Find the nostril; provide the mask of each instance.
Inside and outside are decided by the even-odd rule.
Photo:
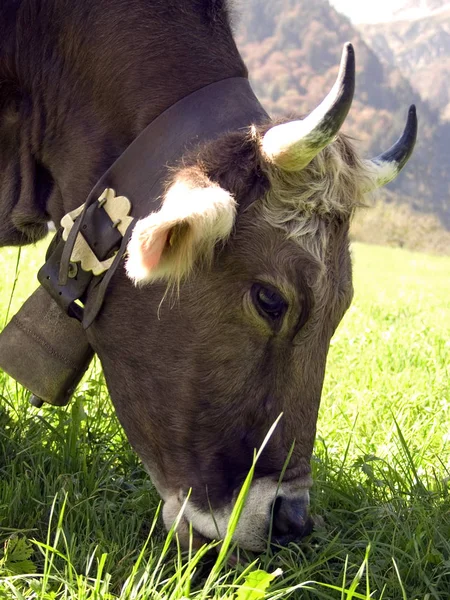
[[[272,533],[274,541],[283,544],[283,545],[292,541],[297,540],[311,533],[313,526],[312,520],[308,514],[308,502],[304,499],[290,499],[279,495],[274,501],[273,508],[273,514]]]
[[[273,517],[272,526],[273,535],[277,536],[282,535],[287,533],[287,524],[285,519],[281,510],[281,506],[283,502],[283,498],[279,496],[275,498],[273,505],[272,512]]]

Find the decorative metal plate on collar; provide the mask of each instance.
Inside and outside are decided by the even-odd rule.
[[[116,196],[113,188],[106,188],[98,199],[98,206],[104,209],[112,222],[112,227],[116,228],[123,238],[127,229],[134,220],[130,215],[131,207],[130,201],[124,196]],[[82,230],[77,236],[70,259],[71,263],[75,263],[79,262],[82,270],[88,272],[92,272],[96,277],[109,269],[114,261],[115,253],[106,260],[100,260],[83,235]],[[61,227],[63,228],[62,237],[64,241],[66,241],[77,217],[79,217],[83,211],[85,204],[66,214],[61,221]]]
[[[100,310],[110,277],[116,269],[124,252],[133,227],[134,219],[130,214],[132,207],[131,202],[124,196],[116,196],[114,189],[107,187],[98,198],[91,196],[86,203],[64,216],[61,222],[62,226],[48,250],[46,262],[37,274],[41,284],[62,309],[70,316],[82,321],[85,328],[89,326]],[[86,313],[84,305],[88,289],[91,285],[96,288],[90,306],[90,311]]]

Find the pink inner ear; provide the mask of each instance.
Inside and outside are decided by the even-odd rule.
[[[150,242],[151,243],[143,243],[141,248],[142,252],[143,265],[150,271],[158,266],[163,252],[167,243],[167,239],[170,231],[170,229],[163,229],[160,231],[154,233]]]

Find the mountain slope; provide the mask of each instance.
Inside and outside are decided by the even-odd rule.
[[[357,60],[357,81],[355,99],[343,131],[356,138],[367,155],[377,155],[391,145],[401,132],[404,125],[409,104],[417,103],[420,123],[419,141],[410,164],[390,188],[414,209],[435,213],[450,228],[450,206],[448,201],[450,182],[445,168],[450,161],[450,152],[447,141],[450,136],[450,126],[441,122],[438,114],[426,104],[399,70],[382,62],[347,18],[335,11],[326,0],[317,0],[313,4],[306,0],[272,0],[269,4],[262,0],[247,0],[242,17],[238,40],[240,48],[249,68],[255,90],[264,105],[272,115],[306,114],[317,105],[332,86],[337,73],[342,45],[347,41],[354,43]]]
[[[399,68],[410,80],[414,87],[424,100],[428,101],[430,107],[440,112],[442,120],[450,121],[450,9],[418,20],[409,20],[383,24],[369,25],[360,25],[360,30],[365,40],[380,57],[389,65]]]

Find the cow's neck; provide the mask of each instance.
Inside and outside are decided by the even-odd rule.
[[[28,76],[32,103],[32,146],[35,157],[51,174],[55,184],[47,202],[47,211],[53,220],[58,221],[64,213],[82,203],[97,180],[149,122],[178,100],[199,88],[227,77],[246,76],[246,72],[226,22],[213,27],[208,20],[202,23],[192,14],[184,14],[179,8],[180,3],[155,4],[150,17],[148,2],[132,1],[131,5],[113,0],[106,2],[90,1],[65,4],[63,16],[55,3],[52,10],[38,12],[32,39],[24,39],[20,58],[24,75]]]

